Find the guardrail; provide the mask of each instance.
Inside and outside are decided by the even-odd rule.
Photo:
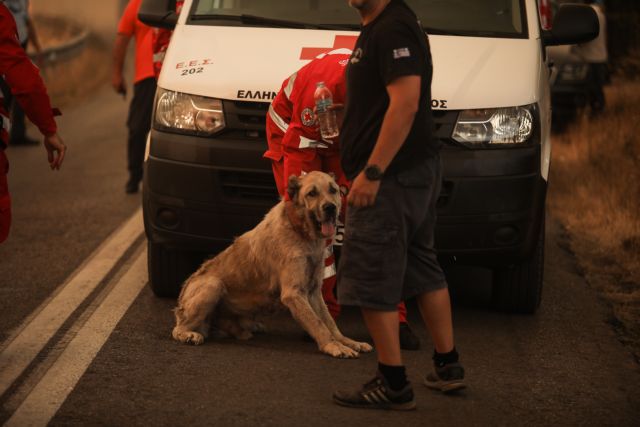
[[[35,60],[41,58],[44,63],[44,65],[72,59],[76,57],[82,53],[85,47],[90,34],[88,30],[82,30],[79,34],[64,44],[43,49],[40,53],[30,53],[31,60]]]

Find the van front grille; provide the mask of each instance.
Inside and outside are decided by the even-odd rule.
[[[270,172],[220,171],[220,180],[222,187],[223,193],[226,197],[234,199],[243,199],[273,202],[279,201],[279,195],[276,188],[273,176]]]
[[[225,118],[227,125],[227,129],[234,130],[247,130],[264,132],[266,116],[270,103],[266,102],[229,101],[224,99],[223,106],[225,113]]]

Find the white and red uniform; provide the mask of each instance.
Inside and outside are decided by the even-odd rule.
[[[320,171],[334,174],[342,195],[342,210],[339,216],[338,234],[333,242],[328,242],[325,258],[325,271],[322,291],[324,300],[334,319],[338,317],[340,308],[334,293],[336,282],[336,272],[335,259],[332,248],[334,244],[341,245],[343,224],[347,190],[350,184],[341,168],[339,142],[324,141],[321,137],[319,127],[314,112],[315,103],[314,94],[317,82],[324,82],[333,95],[333,103],[343,104],[346,96],[345,69],[352,51],[343,47],[318,56],[284,81],[280,90],[270,105],[266,121],[266,132],[268,149],[263,156],[271,160],[275,180],[280,195],[286,198],[287,178],[292,175],[298,176],[305,172]],[[406,308],[402,302],[399,308],[400,322],[406,322]]]
[[[283,139],[291,121],[293,105],[289,98],[291,91],[289,84],[291,76],[284,81],[280,90],[270,105],[266,121],[266,134],[268,145],[268,150],[264,153],[264,157],[271,160],[274,177],[279,194],[284,197],[286,190],[286,186],[284,178],[284,152],[282,144]]]
[[[15,21],[11,13],[4,4],[0,1],[0,75],[9,87],[13,95],[28,117],[38,128],[43,135],[51,135],[57,133],[57,128],[47,92],[38,70],[19,43]],[[4,108],[3,95],[0,90],[0,243],[4,241],[8,236],[11,220],[11,205],[7,182],[7,175],[9,166],[5,151],[9,141],[10,120],[9,115]]]

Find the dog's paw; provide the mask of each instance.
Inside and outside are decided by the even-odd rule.
[[[348,347],[341,343],[336,341],[332,341],[327,344],[321,348],[322,352],[337,358],[358,358],[359,355],[357,351],[353,349]]]
[[[345,338],[343,342],[343,344],[359,353],[368,353],[373,351],[373,347],[369,344],[365,342],[359,342],[349,339],[350,338]]]
[[[191,331],[176,331],[174,328],[173,334],[173,338],[183,343],[187,344],[196,345],[200,345],[204,343],[204,336],[199,333]]]

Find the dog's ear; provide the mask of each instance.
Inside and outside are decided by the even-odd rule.
[[[290,200],[293,200],[298,193],[301,187],[300,180],[296,175],[291,175],[288,180],[288,183],[287,192]]]

